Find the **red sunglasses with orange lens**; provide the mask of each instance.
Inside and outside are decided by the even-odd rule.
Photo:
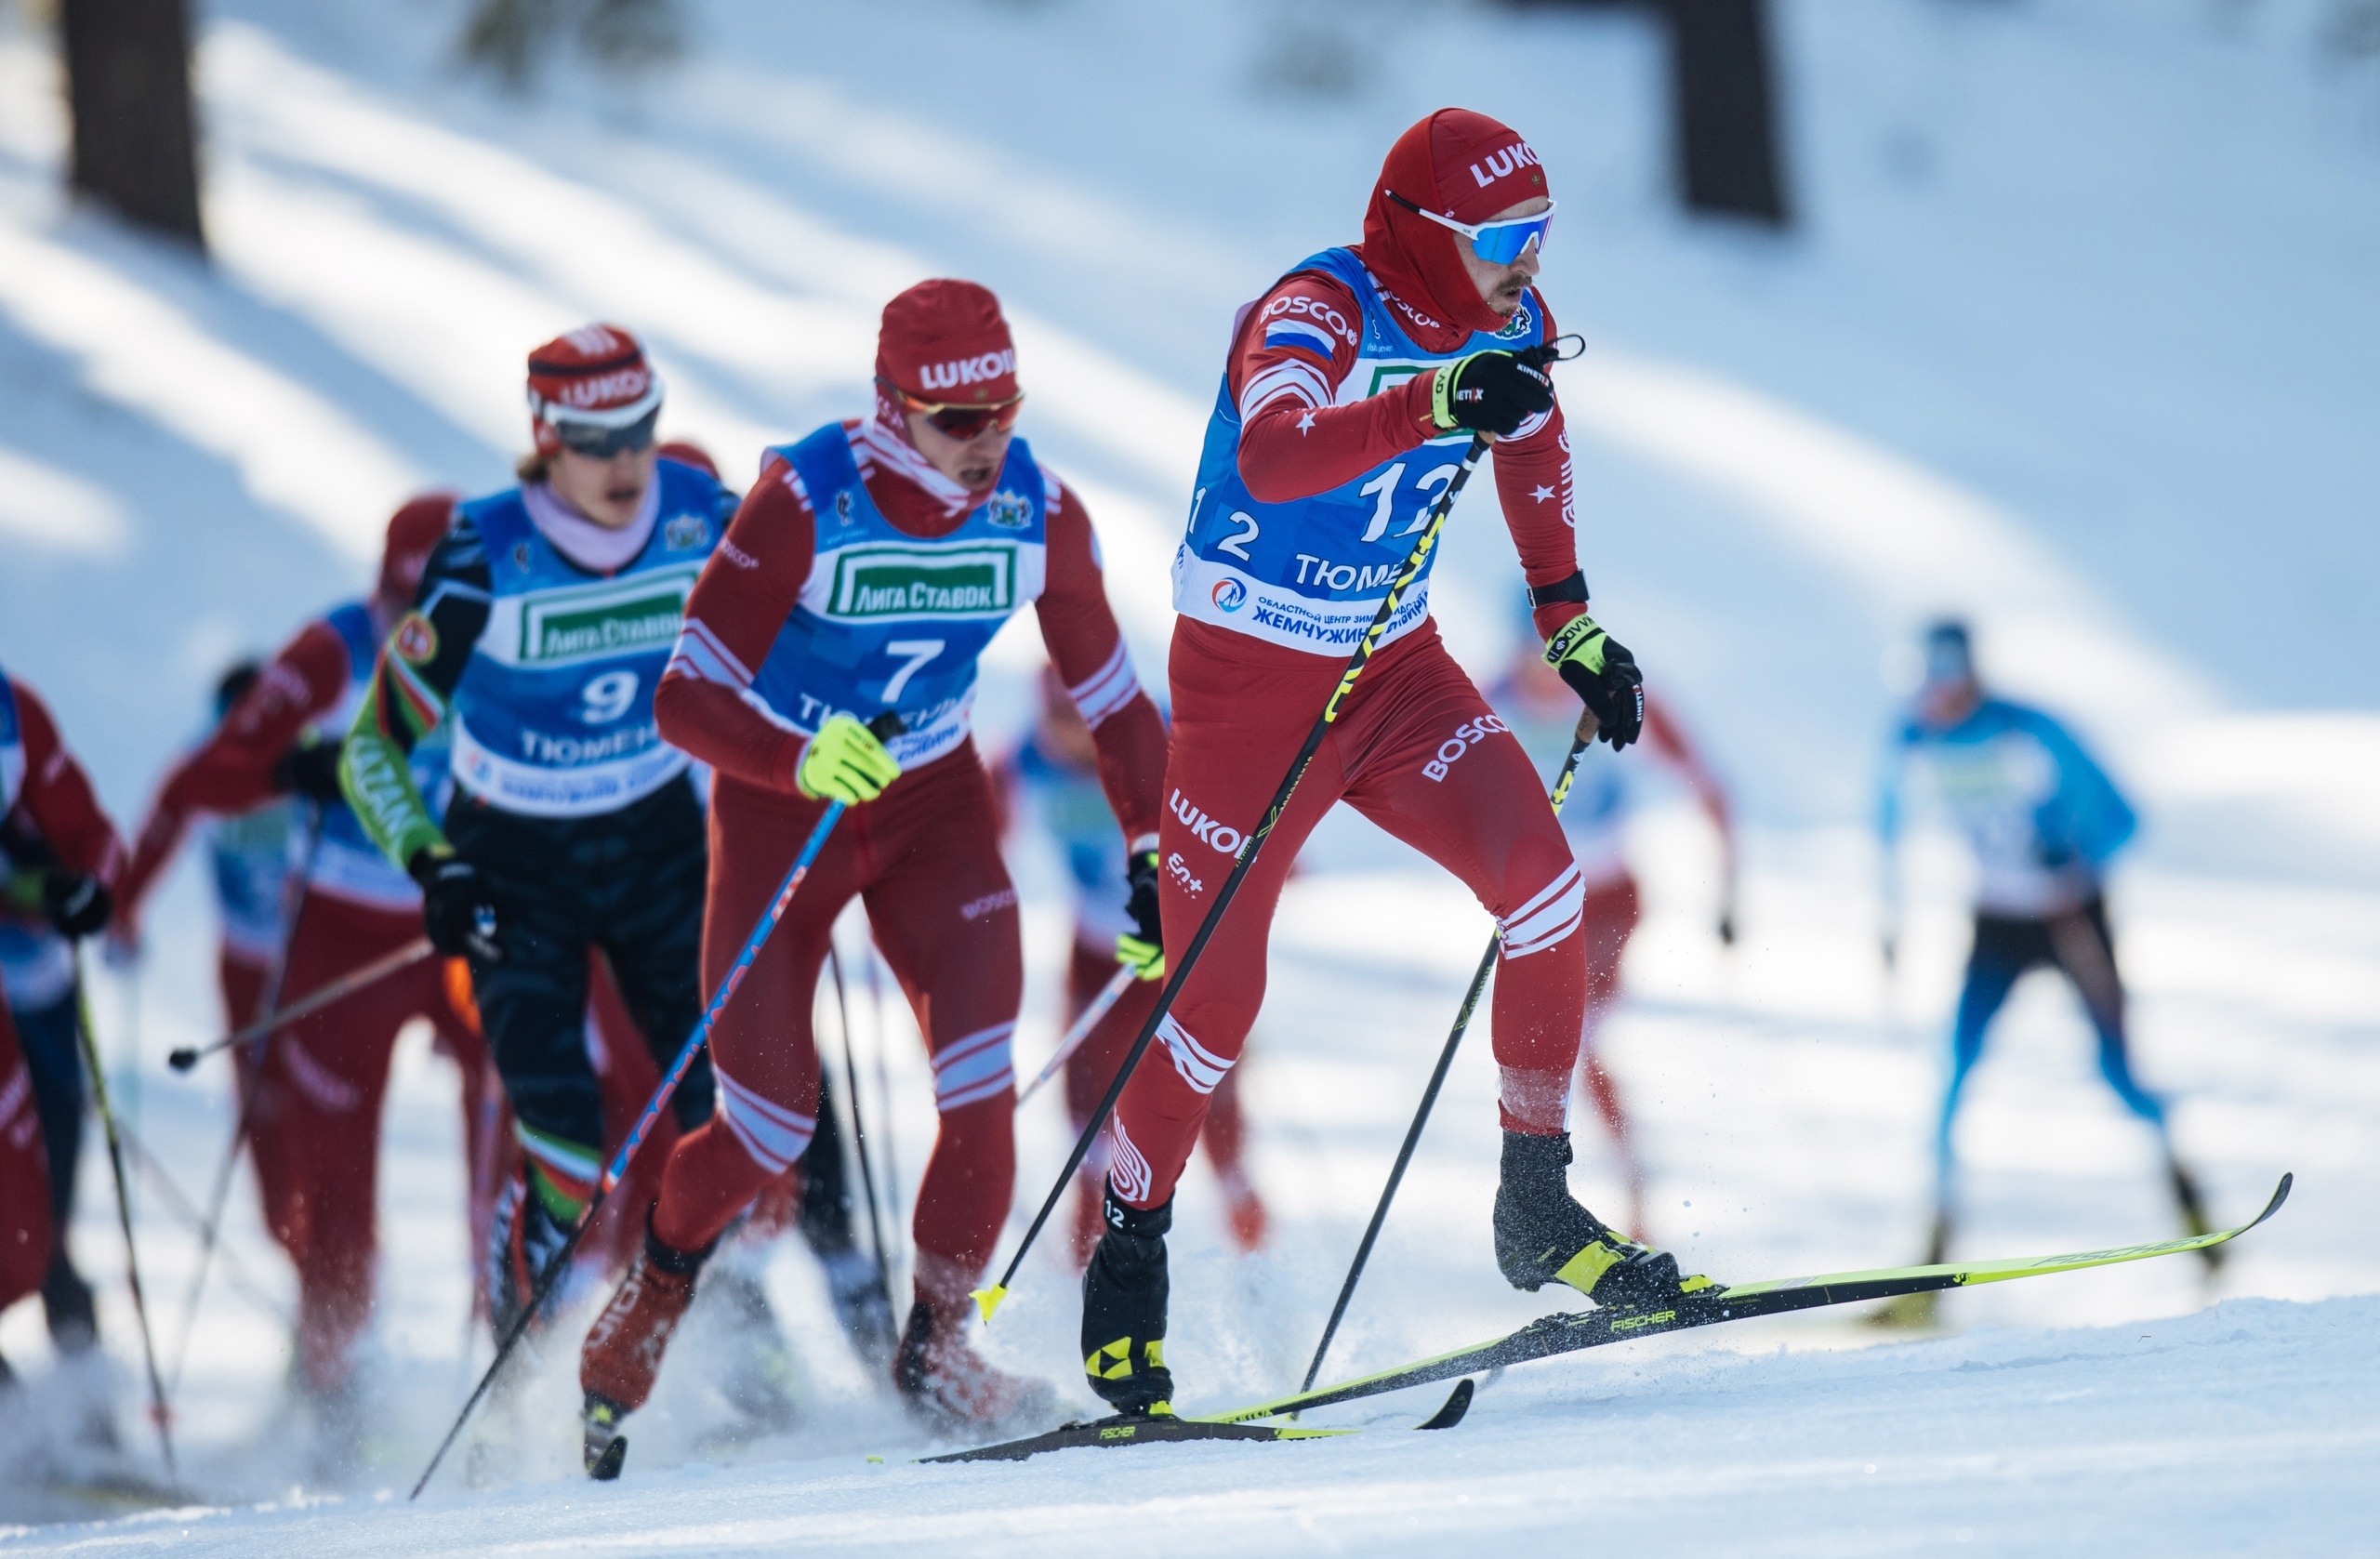
[[[1014,427],[1025,397],[1023,391],[1000,402],[985,404],[926,402],[880,377],[877,381],[905,411],[921,413],[937,430],[959,442],[971,441],[993,427],[1006,432]]]

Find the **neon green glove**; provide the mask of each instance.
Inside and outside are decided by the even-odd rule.
[[[1163,978],[1166,969],[1158,905],[1158,856],[1153,849],[1134,855],[1128,872],[1130,890],[1128,911],[1135,922],[1135,931],[1119,933],[1117,942],[1117,960],[1130,967],[1141,981],[1152,981]]]
[[[1644,720],[1643,676],[1633,655],[1589,616],[1581,613],[1547,641],[1543,658],[1581,698],[1599,721],[1598,735],[1618,751],[1638,739]]]
[[[796,765],[796,787],[804,797],[837,800],[853,806],[876,799],[901,775],[901,768],[868,728],[847,715],[830,716],[804,748]]]

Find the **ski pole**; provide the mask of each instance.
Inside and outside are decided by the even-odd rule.
[[[719,1019],[780,920],[847,806],[836,799],[825,808],[772,901],[747,936],[734,962],[599,1180],[587,1207],[561,1247],[549,1257],[536,1275],[528,1302],[522,1307],[498,1342],[493,1357],[409,1494],[408,1501],[417,1499],[549,1296],[611,1194],[626,1177],[636,1154],[708,1039]],[[881,741],[901,733],[903,724],[894,713],[888,711],[868,723],[869,731]]]
[[[1069,1027],[1049,1062],[1018,1096],[1017,1103],[1020,1108],[1065,1064],[1137,977],[1130,966],[1122,966]]]
[[[891,1268],[882,1222],[879,1219],[878,1194],[865,1131],[848,1004],[839,954],[829,935],[828,963],[835,989],[846,1080],[846,1095],[852,1121],[853,1152],[860,1170],[879,1288],[889,1312],[891,1305]]]
[[[902,1200],[902,1179],[899,1168],[888,1061],[890,1044],[881,978],[883,965],[880,951],[873,942],[872,930],[866,941],[867,955],[865,961],[868,973],[872,1019],[873,1064],[882,1112],[879,1118],[885,1201],[889,1209]],[[897,1218],[887,1217],[892,1243],[887,1249],[888,1274],[901,1242]]]
[[[1372,1250],[1500,953],[1501,932],[1492,932],[1421,1098],[1329,1318],[1300,1390],[1311,1390]],[[1591,710],[1581,716],[1566,760],[1549,797],[1557,816],[1567,799],[1580,760],[1593,741],[1598,723]]]
[[[119,1118],[118,1129],[135,1167],[146,1174],[171,1216],[190,1232],[198,1233],[206,1227],[200,1209],[174,1181],[169,1170],[146,1144],[139,1132]],[[252,1278],[227,1249],[221,1252],[228,1283],[258,1309],[287,1325],[294,1325],[294,1315],[277,1300],[271,1297]],[[174,1393],[178,1374],[167,1377],[169,1396]]]
[[[201,1047],[178,1049],[169,1055],[169,1063],[177,1071],[187,1072],[201,1059],[262,1037],[332,1005],[352,994],[433,955],[434,949],[426,936],[416,939],[235,1032]]]
[[[1370,659],[1407,593],[1428,562],[1453,506],[1491,443],[1488,434],[1475,431],[1463,458],[1396,574],[1372,620],[1351,654],[1335,687],[1298,750],[1260,822],[1244,841],[1234,865],[1170,977],[998,1281],[973,1293],[986,1324],[991,1319],[1025,1256],[1063,1197],[1197,960],[1286,809],[1312,759],[1340,716],[1341,707]],[[1548,342],[1516,355],[1536,365],[1559,360],[1558,346]]]
[[[169,1390],[178,1394],[239,1155],[250,1130],[255,1101],[262,1086],[262,1065],[270,1045],[271,1029],[263,1037],[248,1076],[237,1078],[238,1103],[234,1127],[212,1182],[194,1271],[184,1302],[174,1362],[168,1373]],[[308,898],[311,877],[323,835],[323,805],[317,801],[308,809],[309,833],[296,874],[283,885],[282,935],[258,1004],[258,1010],[270,1014],[278,1006],[296,930]],[[179,1050],[168,1059],[179,1071],[188,1071],[179,1057],[192,1053]]]
[[[154,1420],[170,1486],[178,1487],[178,1473],[170,1434],[167,1404],[160,1375],[138,1265],[125,1157],[100,1058],[88,1019],[87,1000],[79,996],[85,987],[81,945],[75,943],[73,951],[78,997],[77,1031],[85,1064],[88,1073],[94,1105],[101,1122],[116,1193],[120,1224],[126,1244],[128,1285],[139,1328]]]

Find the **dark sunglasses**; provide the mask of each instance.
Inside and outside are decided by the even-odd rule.
[[[596,458],[607,458],[624,452],[640,452],[654,444],[659,406],[637,420],[615,428],[586,422],[556,420],[550,424],[562,444],[575,454]]]
[[[919,413],[941,433],[962,443],[972,440],[993,427],[1006,432],[1015,426],[1025,396],[1022,391],[1001,402],[986,404],[972,404],[925,402],[881,377],[877,381],[905,411]]]

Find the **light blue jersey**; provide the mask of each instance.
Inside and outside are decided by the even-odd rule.
[[[1898,834],[1903,782],[1912,764],[1923,771],[1942,807],[1972,849],[1977,867],[1977,909],[1990,914],[2030,918],[2073,906],[2096,892],[2108,862],[2135,833],[2137,817],[2109,778],[2062,725],[2043,711],[1989,697],[1955,727],[1933,732],[1912,718],[1900,724],[1889,744],[1877,822],[1888,851]]]
[[[799,442],[770,451],[789,463],[801,482],[817,524],[813,564],[794,608],[751,682],[750,692],[781,724],[808,736],[829,716],[841,713],[866,721],[889,709],[900,713],[906,731],[887,746],[903,768],[914,768],[954,751],[970,735],[980,654],[1009,618],[1040,595],[1045,584],[1047,495],[1041,470],[1024,438],[1013,438],[992,495],[947,535],[923,540],[893,527],[866,493],[843,425],[832,422]]]
[[[234,954],[254,963],[271,963],[283,947],[289,878],[298,865],[296,856],[299,802],[283,799],[237,816],[208,818],[203,826],[223,945]]]
[[[1185,616],[1309,653],[1340,657],[1352,652],[1372,620],[1433,508],[1456,475],[1473,432],[1451,430],[1328,492],[1282,504],[1263,504],[1249,492],[1237,469],[1242,424],[1226,370],[1208,427],[1188,528],[1174,562],[1174,607]],[[1338,405],[1364,400],[1470,353],[1492,350],[1518,350],[1540,342],[1544,324],[1532,302],[1524,302],[1504,327],[1474,335],[1451,352],[1425,352],[1401,330],[1360,259],[1346,248],[1332,248],[1309,258],[1294,270],[1329,272],[1361,301],[1361,336],[1355,364],[1335,391]],[[1432,553],[1382,638],[1383,645],[1410,631],[1427,617]],[[1316,329],[1290,321],[1276,328]]]
[[[1038,729],[1018,750],[1013,761],[1018,785],[1065,860],[1074,892],[1076,933],[1082,945],[1106,951],[1117,936],[1137,929],[1129,910],[1128,848],[1095,767],[1076,762],[1049,749],[1044,733]]]
[[[457,524],[474,527],[489,571],[489,617],[453,695],[453,774],[457,786],[502,810],[530,816],[570,817],[614,812],[660,789],[689,768],[689,756],[663,742],[653,712],[653,694],[679,634],[685,599],[723,532],[725,490],[704,471],[667,459],[656,462],[657,515],[643,551],[610,576],[594,575],[565,559],[537,529],[518,487],[460,507]]]

